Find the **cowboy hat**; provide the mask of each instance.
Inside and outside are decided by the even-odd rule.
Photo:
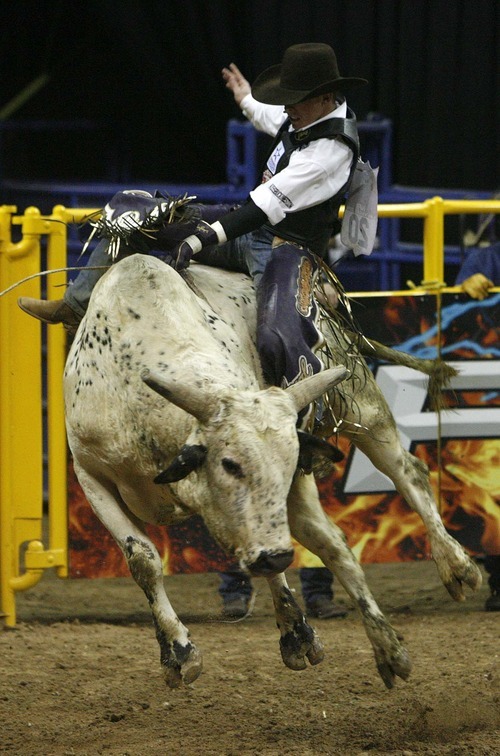
[[[329,45],[321,43],[304,43],[294,45],[286,49],[282,63],[269,68],[259,75],[252,86],[252,94],[255,99],[266,104],[281,105],[292,105],[306,99],[330,92],[369,83],[365,79],[353,77],[341,77],[338,68],[335,52]]]

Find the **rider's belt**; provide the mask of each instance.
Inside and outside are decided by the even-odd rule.
[[[305,249],[305,247],[295,242],[284,239],[278,236],[274,236],[272,242],[272,247],[273,249],[278,247],[282,245],[283,244],[289,244],[294,246],[300,249]]]

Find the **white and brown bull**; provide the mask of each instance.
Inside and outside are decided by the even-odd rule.
[[[251,573],[268,578],[276,611],[282,657],[289,669],[302,669],[323,659],[322,645],[288,589],[283,571],[292,562],[292,537],[321,558],[335,574],[359,609],[384,683],[391,688],[397,675],[406,680],[411,669],[408,654],[369,591],[362,569],[345,543],[344,535],[324,514],[313,475],[298,471],[300,449],[296,428],[297,412],[326,391],[334,413],[341,403],[347,420],[342,426],[349,435],[349,412],[357,426],[351,440],[384,472],[425,523],[440,576],[454,599],[463,599],[463,586],[478,587],[481,573],[456,541],[446,533],[432,495],[425,466],[402,448],[393,418],[372,376],[355,359],[351,374],[342,367],[334,367],[284,390],[264,387],[255,345],[255,297],[249,277],[193,264],[187,275],[190,285],[176,271],[154,258],[135,254],[114,265],[98,283],[70,351],[65,372],[65,398],[68,437],[78,479],[91,506],[123,551],[134,579],[144,591],[151,606],[167,685],[173,687],[196,680],[202,669],[201,656],[165,594],[160,557],[142,524],[167,525],[195,514],[201,515],[214,538]],[[342,345],[350,349],[348,337],[334,338],[325,333],[342,366]],[[356,396],[356,403],[340,399],[334,385],[343,380],[344,397]],[[363,392],[356,391],[356,372],[363,371]],[[308,436],[302,436],[303,450],[307,458]],[[366,433],[359,433],[360,417]]]

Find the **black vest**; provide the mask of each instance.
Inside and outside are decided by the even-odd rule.
[[[332,118],[297,132],[288,130],[290,123],[288,118],[280,128],[266,158],[265,165],[277,145],[283,141],[284,152],[277,164],[274,176],[288,165],[292,152],[305,146],[312,141],[322,138],[332,139],[339,137],[343,139],[354,153],[349,178],[336,195],[313,207],[287,214],[285,218],[276,225],[265,224],[264,227],[275,235],[302,245],[323,257],[326,253],[330,237],[340,231],[340,223],[338,219],[339,208],[344,201],[360,151],[355,114],[348,107],[347,118]],[[272,182],[272,177],[268,180]]]

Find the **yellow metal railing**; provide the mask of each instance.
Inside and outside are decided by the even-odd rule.
[[[446,286],[444,277],[445,273],[444,246],[444,221],[446,216],[451,215],[491,213],[500,214],[500,200],[446,200],[437,196],[418,203],[380,204],[377,210],[379,218],[389,217],[416,218],[422,218],[423,224],[422,244],[423,248],[423,275],[421,283],[418,287],[419,292],[431,292]],[[373,296],[372,292],[356,292],[356,297]],[[398,292],[398,294],[414,294],[415,288],[410,291]],[[459,291],[457,287],[448,287],[448,292]],[[374,292],[378,295],[389,292]]]
[[[47,328],[46,386],[47,408],[47,445],[43,441],[42,400],[42,331],[40,322],[26,316],[16,305],[17,293],[38,298],[41,290],[41,243],[42,235],[47,237],[46,270],[65,268],[67,256],[67,224],[80,223],[97,209],[69,209],[58,205],[49,216],[42,216],[37,208],[28,208],[23,215],[16,215],[17,209],[12,206],[0,206],[0,293],[27,278],[21,288],[0,297],[0,615],[8,627],[16,624],[15,593],[30,588],[38,582],[45,569],[53,566],[61,578],[68,574],[67,522],[67,452],[64,419],[62,380],[66,351],[65,333],[62,328]],[[444,287],[444,219],[446,215],[485,213],[500,213],[500,202],[450,200],[435,197],[419,203],[378,205],[379,217],[423,218],[423,279],[417,291],[431,293]],[[48,545],[44,546],[42,530],[43,508],[43,455],[45,449],[48,459]],[[46,276],[48,299],[59,299],[67,277],[64,271]],[[12,241],[13,227],[20,227],[20,241]],[[20,556],[24,546],[24,561]]]

